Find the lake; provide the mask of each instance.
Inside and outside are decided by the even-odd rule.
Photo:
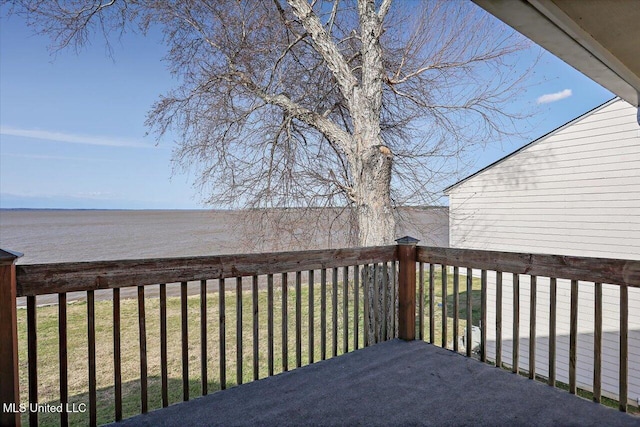
[[[18,263],[23,264],[167,257],[175,257],[273,251],[349,247],[347,217],[328,210],[313,213],[298,211],[276,216],[277,226],[269,226],[264,213],[240,211],[189,210],[0,210],[0,248],[25,253]],[[398,237],[408,234],[421,240],[421,245],[448,246],[448,208],[432,208],[406,208],[401,210],[402,221],[399,227]],[[312,231],[316,235],[307,238]]]
[[[256,252],[317,249],[353,246],[348,227],[348,215],[332,210],[304,210],[279,211],[149,210],[0,210],[0,248],[24,253],[17,264],[25,264],[151,258],[198,256]],[[421,245],[448,246],[448,209],[444,207],[431,208],[405,208],[401,210],[398,236],[411,235],[421,240]],[[57,303],[56,294],[37,297],[38,306]],[[68,301],[85,300],[86,292],[75,292],[68,295]],[[122,289],[122,298],[136,297],[136,287]],[[96,300],[111,299],[112,291],[96,291]],[[179,285],[167,285],[168,296],[179,296]],[[188,294],[197,294],[199,289],[197,284],[190,284]],[[148,296],[157,296],[157,286],[148,286]],[[25,298],[20,298],[17,305],[25,306]]]

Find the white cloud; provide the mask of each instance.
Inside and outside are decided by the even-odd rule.
[[[66,143],[92,145],[119,147],[148,148],[153,146],[149,144],[135,139],[118,138],[96,135],[73,134],[46,130],[24,129],[15,128],[7,126],[0,126],[0,134],[4,135],[15,136]]]
[[[554,102],[567,98],[572,96],[572,89],[565,89],[559,92],[548,94],[543,95],[537,98],[537,104],[542,104]]]

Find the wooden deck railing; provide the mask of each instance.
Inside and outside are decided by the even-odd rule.
[[[137,321],[139,342],[139,364],[140,410],[143,414],[149,410],[148,320],[159,315],[161,403],[164,408],[169,405],[168,351],[167,284],[179,283],[180,309],[182,384],[182,401],[190,400],[190,360],[188,298],[188,282],[199,282],[200,370],[201,395],[206,395],[211,374],[208,370],[209,356],[208,308],[212,290],[207,281],[217,280],[217,313],[219,367],[217,377],[220,389],[226,389],[228,382],[227,351],[235,345],[235,384],[241,384],[246,378],[243,371],[246,358],[252,357],[252,380],[265,375],[259,372],[259,328],[267,320],[267,375],[274,375],[276,358],[274,328],[276,316],[281,322],[281,347],[277,353],[282,362],[281,372],[289,370],[289,323],[293,320],[295,331],[295,366],[300,367],[303,363],[304,334],[308,340],[305,351],[309,363],[315,362],[316,344],[316,327],[320,326],[319,359],[325,359],[328,354],[333,356],[370,344],[364,336],[367,326],[367,316],[361,320],[360,269],[372,265],[386,266],[392,262],[390,269],[395,269],[396,246],[184,258],[131,260],[28,265],[16,265],[10,255],[1,266],[2,316],[0,320],[2,382],[0,396],[3,404],[20,402],[17,380],[19,368],[17,361],[17,341],[16,298],[26,297],[28,372],[28,402],[39,402],[38,373],[42,368],[38,359],[37,297],[49,294],[57,295],[58,367],[46,366],[47,370],[59,370],[59,402],[66,407],[69,401],[68,333],[67,296],[72,292],[86,292],[88,388],[89,425],[97,425],[97,363],[113,363],[113,420],[123,419],[123,366],[132,362],[123,359],[121,329],[127,324]],[[112,338],[96,332],[96,292],[112,291],[113,340],[112,361],[96,360],[96,341]],[[121,317],[121,288],[137,287],[137,320]],[[159,289],[159,314],[149,312],[145,303],[146,291],[151,285]],[[267,319],[259,319],[259,287],[266,287]],[[20,414],[2,411],[1,425],[20,424]],[[279,276],[279,289],[282,299],[279,313],[274,313],[274,276]],[[289,319],[290,280],[295,282],[295,320]],[[320,325],[316,325],[314,289],[320,285]],[[235,343],[228,341],[228,318],[235,318]],[[308,330],[303,332],[303,285],[308,303],[306,324]],[[225,301],[230,295],[227,285],[230,279],[235,282],[235,298]],[[327,289],[331,296],[331,324],[327,324]],[[244,334],[252,334],[252,352],[246,352]],[[37,426],[39,413],[29,410],[29,423]],[[60,412],[60,425],[69,424],[68,412]],[[224,310],[232,303],[235,299],[235,313],[228,313]],[[243,320],[252,317],[251,330],[243,326]],[[243,306],[244,294],[250,294],[251,304]],[[15,376],[14,384],[4,380]],[[250,290],[242,290],[250,282]],[[339,317],[339,296],[342,310]],[[318,284],[316,270],[321,274]],[[339,328],[343,343],[339,342]],[[354,306],[351,315],[349,304]]]
[[[598,258],[427,247],[417,247],[417,261],[419,266],[418,301],[419,339],[423,338],[422,328],[426,325],[423,302],[428,301],[429,342],[437,344],[435,337],[436,329],[435,314],[441,314],[443,319],[447,319],[447,290],[449,283],[447,272],[449,268],[453,268],[453,350],[458,351],[459,300],[461,269],[465,276],[466,322],[465,351],[467,356],[471,356],[473,348],[472,326],[474,281],[480,280],[479,321],[480,335],[479,356],[482,361],[488,362],[488,349],[487,333],[495,327],[495,350],[492,362],[500,368],[508,364],[514,373],[518,373],[521,367],[520,355],[521,335],[520,331],[521,309],[521,282],[525,280],[529,282],[528,321],[528,375],[530,379],[540,379],[536,371],[536,357],[541,355],[536,346],[537,328],[538,296],[543,278],[549,295],[548,311],[543,311],[548,321],[548,346],[548,353],[543,355],[548,359],[547,381],[549,385],[556,386],[556,367],[559,362],[568,366],[568,392],[575,394],[577,390],[578,328],[579,287],[586,287],[590,281],[594,288],[594,306],[590,309],[594,312],[593,373],[593,383],[590,389],[594,401],[600,402],[602,397],[603,284],[619,288],[619,316],[618,402],[620,410],[626,411],[628,399],[629,353],[629,287],[640,288],[640,261]],[[570,282],[569,335],[568,360],[561,361],[557,359],[558,297],[557,292],[560,279]],[[503,309],[504,301],[503,295],[504,286],[508,281],[510,286],[512,312],[511,337],[504,337]],[[495,300],[495,323],[487,321],[488,305],[488,291],[490,286]],[[504,338],[511,338],[511,361],[503,361]],[[447,347],[448,325],[446,320],[441,323],[441,346]],[[435,290],[438,285],[442,286],[441,297],[443,309],[434,308]],[[439,268],[442,273],[439,281],[433,277]],[[428,296],[423,296],[425,285],[428,286]],[[423,273],[428,263],[428,277]]]
[[[466,324],[464,353],[473,356],[473,312],[480,312],[480,360],[489,361],[487,346],[489,327],[495,327],[495,366],[503,367],[502,297],[505,274],[512,274],[513,313],[511,369],[519,372],[520,308],[520,275],[530,276],[529,378],[536,378],[537,288],[541,277],[549,278],[549,384],[556,385],[556,305],[557,279],[571,280],[569,391],[576,393],[578,287],[583,280],[595,283],[595,327],[593,399],[601,400],[602,283],[612,284],[620,287],[619,409],[627,409],[628,347],[628,287],[640,287],[640,261],[634,261],[422,247],[413,239],[399,239],[398,246],[223,256],[28,265],[15,265],[15,257],[3,251],[0,266],[0,400],[2,404],[20,403],[18,348],[18,319],[15,299],[26,296],[28,402],[38,402],[39,384],[37,297],[47,294],[57,295],[57,366],[46,366],[59,372],[59,403],[69,403],[69,337],[68,296],[72,292],[86,293],[86,334],[89,424],[97,425],[97,364],[113,363],[113,420],[123,419],[123,367],[132,361],[123,359],[121,330],[134,320],[121,317],[124,287],[137,290],[137,349],[139,365],[139,409],[143,413],[149,410],[149,320],[159,317],[160,400],[162,408],[170,405],[169,364],[169,328],[177,326],[169,321],[167,288],[173,283],[179,283],[180,355],[182,400],[190,400],[190,360],[194,358],[190,343],[188,285],[199,284],[199,374],[199,394],[209,394],[210,379],[215,376],[223,390],[229,382],[228,349],[235,349],[235,384],[303,365],[303,346],[309,363],[370,344],[367,334],[369,320],[392,323],[373,342],[397,336],[405,340],[426,339],[425,329],[428,324],[430,342],[459,352],[459,324]],[[375,304],[383,303],[394,314],[379,318],[368,313],[368,293],[381,291],[365,285],[361,273],[373,264],[388,272],[394,283],[391,297],[374,298]],[[106,338],[96,327],[96,293],[110,291],[112,318],[112,361],[96,360],[96,342]],[[487,321],[489,282],[496,294],[496,320],[491,326]],[[145,300],[150,285],[158,289],[158,313],[151,312]],[[0,425],[20,425],[20,413],[2,410]],[[218,351],[217,375],[209,372],[211,352]],[[260,331],[266,319],[266,350],[259,350]],[[481,296],[479,310],[471,296],[479,279]],[[228,319],[235,319],[235,343],[229,341]],[[38,425],[38,412],[29,412],[29,424]],[[212,340],[208,325],[217,325],[218,336]],[[68,414],[64,410],[60,415],[61,426],[69,423]],[[441,309],[436,306],[436,286],[440,286]],[[303,320],[303,293],[309,306]],[[228,290],[229,278],[235,282],[235,293]],[[266,352],[266,373],[259,368]],[[466,301],[461,305],[461,287],[465,290]],[[251,329],[242,324],[249,317]],[[282,302],[274,302],[278,290]],[[319,322],[315,315],[319,298]],[[210,286],[211,279],[217,281],[217,287]],[[453,318],[450,332],[447,318]],[[282,366],[275,366],[279,355]],[[282,345],[276,352],[276,340]],[[250,366],[251,374],[242,371]],[[266,287],[265,299],[260,296]]]

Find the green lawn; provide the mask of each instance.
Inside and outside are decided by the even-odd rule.
[[[137,299],[121,300],[121,346],[124,419],[140,413],[140,375],[138,310]],[[59,403],[58,332],[58,306],[46,306],[37,309],[38,383],[39,403]],[[96,322],[96,335],[98,423],[111,423],[114,419],[112,301],[95,302]],[[85,302],[68,304],[68,376],[70,403],[88,404],[87,321],[87,306]],[[147,342],[148,384],[149,411],[161,407],[159,298],[145,298]],[[182,401],[182,372],[180,298],[167,298],[169,402],[174,403]],[[207,347],[208,393],[220,390],[220,371],[218,294],[210,284],[207,299]],[[189,372],[189,391],[191,399],[201,395],[200,318],[200,296],[190,296],[188,300]],[[226,368],[227,388],[237,384],[236,348],[236,295],[232,281],[228,281],[225,294],[226,354]],[[242,381],[253,381],[253,336],[252,291],[243,291],[242,296]],[[343,286],[341,282],[338,287],[338,317],[337,355],[343,354],[343,333],[348,332],[349,352],[354,349],[354,299],[353,283],[349,285],[348,325],[343,325]],[[259,325],[258,347],[259,351],[259,377],[263,378],[268,375],[267,346],[267,291],[262,289],[258,291],[259,307],[258,313]],[[282,289],[277,276],[274,288],[274,373],[283,372],[282,340]],[[296,368],[296,301],[295,288],[290,274],[287,300],[288,356],[288,369]],[[26,310],[18,310],[20,375],[22,402],[28,402],[26,327]],[[301,289],[301,321],[302,326],[301,357],[303,365],[309,363],[309,288],[304,284]],[[314,328],[314,361],[321,360],[321,287],[316,276],[313,306]],[[333,355],[332,328],[332,285],[329,277],[327,283],[327,317],[326,353],[327,359]],[[439,268],[434,280],[436,280],[435,302],[436,344],[440,345],[442,288]],[[460,334],[466,326],[465,311],[466,291],[462,289],[466,279],[461,276],[460,311]],[[87,425],[89,416],[88,412],[68,414],[71,425]],[[40,425],[59,425],[59,414],[39,413]],[[364,344],[363,311],[363,293],[360,289],[359,346]],[[474,280],[474,322],[476,324],[479,306],[479,282]],[[428,284],[425,288],[425,339],[428,339]],[[448,298],[449,343],[452,335],[452,299]],[[452,275],[448,276],[448,296],[452,294]],[[22,423],[27,424],[26,414]]]

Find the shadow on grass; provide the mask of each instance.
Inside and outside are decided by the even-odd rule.
[[[140,380],[122,383],[122,415],[124,420],[141,413]],[[115,421],[115,399],[114,388],[111,386],[97,390],[96,396],[97,400],[97,421],[98,425],[110,423]],[[86,406],[86,412],[68,412],[69,425],[76,426],[84,426],[89,425],[89,393],[83,393],[69,397],[69,407],[79,408]],[[159,376],[148,377],[148,411],[152,411],[162,407],[161,380]],[[168,378],[168,399],[170,405],[183,401],[183,393],[182,380],[177,378]],[[60,413],[39,412],[37,416],[39,425],[44,426],[60,425]],[[202,396],[201,381],[198,377],[189,380],[189,390],[190,400]],[[220,389],[220,383],[213,381],[208,381],[208,395]],[[29,425],[29,414],[22,414],[22,425]],[[59,405],[59,400],[46,402],[41,402],[41,405]],[[227,389],[236,384],[228,383]]]

